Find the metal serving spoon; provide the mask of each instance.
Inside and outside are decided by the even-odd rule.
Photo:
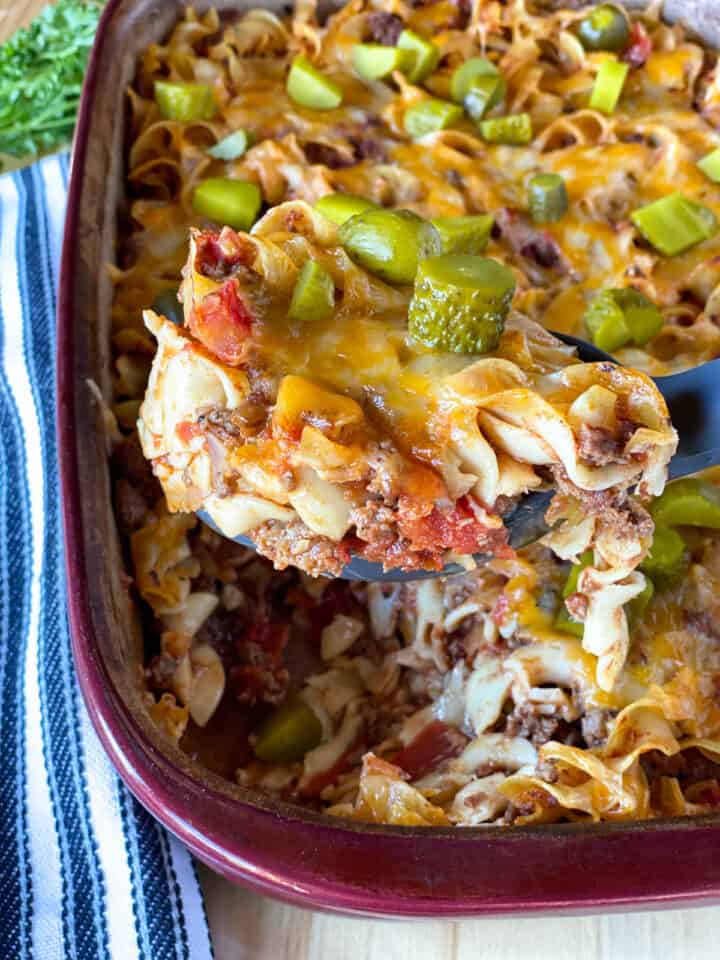
[[[720,358],[678,374],[655,378],[655,383],[667,404],[672,421],[679,435],[679,446],[669,465],[669,475],[672,480],[720,464]],[[550,530],[544,520],[545,513],[554,494],[553,490],[528,493],[503,521],[509,532],[509,544],[518,549],[537,540]],[[383,570],[382,564],[354,557],[339,576],[343,579],[360,581],[399,582],[446,576],[464,572],[459,564],[447,564],[442,570],[422,571]],[[557,338],[577,348],[581,361],[618,363],[612,356],[584,340],[566,334],[554,333]],[[206,512],[200,511],[197,515],[216,532],[221,533]],[[254,544],[247,536],[237,536],[234,541],[252,548]],[[487,560],[487,555],[475,555],[477,561]]]

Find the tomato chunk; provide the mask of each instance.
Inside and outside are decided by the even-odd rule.
[[[411,742],[393,758],[393,763],[404,771],[412,782],[431,772],[443,762],[459,754],[467,742],[466,738],[454,728],[439,720],[434,720],[421,730]]]
[[[219,289],[207,295],[191,312],[189,323],[190,331],[205,347],[222,361],[232,365],[240,364],[246,355],[248,337],[252,329],[253,317],[247,305],[239,295],[237,282],[230,278]]]

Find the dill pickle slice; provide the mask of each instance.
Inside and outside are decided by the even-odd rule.
[[[372,43],[358,44],[353,47],[353,64],[359,75],[365,79],[383,79],[391,75],[395,70],[411,69],[414,59],[412,52],[393,46],[388,46]]]
[[[720,488],[696,477],[691,477],[676,480],[667,485],[661,496],[652,503],[650,511],[656,524],[670,527],[679,526],[697,526],[720,530]]]
[[[429,98],[412,104],[405,112],[403,123],[405,131],[415,140],[427,134],[448,128],[460,121],[463,116],[463,111],[457,104],[439,99]]]
[[[273,711],[257,732],[254,748],[254,752],[258,759],[268,763],[286,764],[301,760],[306,753],[318,745],[322,738],[322,728],[319,718],[306,702],[299,697],[292,697]]]
[[[602,4],[592,9],[589,13],[580,23],[578,29],[578,37],[586,50],[595,51],[602,50],[619,53],[627,47],[630,36],[630,29],[626,14],[619,8],[613,4]]]
[[[487,75],[478,77],[469,88],[463,102],[465,111],[476,123],[480,123],[490,109],[504,97],[505,87],[505,82],[500,75]]]
[[[341,88],[338,84],[315,67],[305,55],[298,55],[294,59],[287,77],[286,88],[288,95],[296,104],[310,109],[321,110],[335,109],[341,105],[343,98],[343,93]]]
[[[373,208],[351,217],[339,227],[339,239],[351,259],[370,272],[391,284],[413,284],[420,260],[441,252],[441,241],[438,232],[432,224],[411,211]]]
[[[641,622],[648,606],[655,593],[655,587],[652,579],[645,574],[646,583],[642,592],[627,603],[626,608],[626,613],[629,627],[632,631],[636,625]]]
[[[342,224],[351,217],[361,213],[376,206],[373,202],[365,198],[354,195],[341,193],[331,193],[320,197],[315,204],[315,209],[325,217],[338,225]]]
[[[398,38],[397,46],[400,50],[407,51],[410,55],[407,64],[402,67],[403,71],[407,76],[410,82],[417,85],[423,82],[429,74],[435,70],[440,57],[440,50],[435,44],[409,29],[404,29]]]
[[[409,331],[412,337],[430,347],[456,353],[484,353],[494,350],[498,345],[516,285],[512,272],[498,261],[469,255],[448,254],[429,258],[420,263],[408,315]]]
[[[296,282],[288,312],[288,319],[300,322],[308,320],[322,321],[328,319],[332,314],[334,307],[334,298],[335,288],[331,275],[316,261],[308,260],[303,266]]]
[[[435,218],[431,221],[440,234],[443,254],[466,254],[477,255],[482,253],[486,248],[494,222],[493,215],[470,215],[464,216]]]
[[[689,565],[689,556],[685,540],[677,531],[669,527],[656,525],[653,536],[652,544],[647,555],[640,565],[642,572],[651,576],[658,587],[664,589],[671,587],[679,583],[683,577]]]
[[[528,184],[528,204],[531,217],[534,223],[545,223],[558,221],[568,210],[568,199],[567,188],[561,175],[553,173],[542,173],[531,178]]]
[[[217,109],[212,87],[204,84],[177,82],[157,81],[154,88],[155,98],[161,114],[164,118],[183,122],[190,122],[213,119]]]
[[[475,57],[466,61],[455,70],[451,79],[451,96],[456,103],[464,103],[470,91],[479,80],[485,81],[489,79],[493,81],[490,96],[486,106],[486,110],[498,104],[506,94],[506,83],[501,73],[494,63],[483,57]]]

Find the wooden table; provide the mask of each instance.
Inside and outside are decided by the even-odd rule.
[[[200,873],[217,960],[516,960],[710,960],[717,960],[720,940],[720,908],[617,915],[591,918],[497,919],[455,922],[389,922],[339,918],[284,906],[235,887],[202,866]],[[43,5],[46,0],[0,0],[0,42],[29,20]],[[709,849],[708,856],[718,855]]]

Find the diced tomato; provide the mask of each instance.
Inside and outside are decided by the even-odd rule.
[[[222,361],[229,364],[239,364],[244,358],[247,347],[247,340],[251,330],[253,318],[249,308],[239,295],[237,282],[231,279],[226,281],[220,289],[209,294],[191,312],[189,326],[192,333],[204,346]]]
[[[652,41],[644,27],[638,20],[633,24],[628,45],[620,58],[634,68],[642,67],[647,61],[652,51]]]
[[[189,444],[192,439],[202,434],[201,428],[195,423],[188,421],[182,421],[176,425],[176,434],[182,443]]]
[[[411,542],[414,549],[435,551],[445,549],[451,549],[460,554],[489,553],[498,556],[508,555],[507,532],[505,527],[489,528],[477,519],[468,498],[463,496],[451,511],[442,511],[436,507],[426,516],[406,519],[401,515],[399,525],[402,532]]]
[[[231,666],[229,672],[230,682],[236,698],[239,702],[253,704],[261,702],[276,704],[284,698],[290,678],[284,660],[284,651],[288,641],[288,625],[263,621],[255,621],[234,641],[234,649],[230,655]]]
[[[324,789],[336,781],[340,775],[346,772],[353,766],[364,741],[362,735],[343,753],[332,767],[315,775],[310,781],[303,786],[301,791],[304,796],[319,796]]]
[[[458,755],[468,741],[458,730],[439,720],[434,720],[421,730],[411,742],[393,758],[393,763],[407,773],[410,780],[414,781],[431,772],[443,762]]]
[[[217,279],[226,279],[242,265],[251,265],[255,257],[255,247],[247,238],[243,238],[227,226],[219,233],[207,231],[198,231],[194,234],[196,254],[194,267],[201,275]]]

